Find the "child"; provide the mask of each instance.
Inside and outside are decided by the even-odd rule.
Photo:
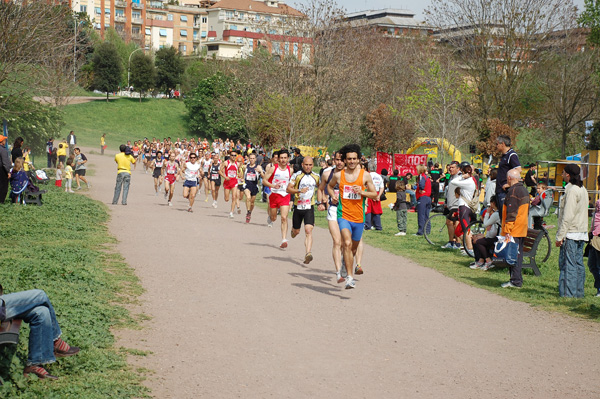
[[[10,195],[11,202],[17,204],[21,202],[21,195],[26,188],[28,184],[28,178],[27,174],[24,170],[24,158],[20,157],[15,160],[14,165],[9,174],[9,178],[11,186],[11,190]]]
[[[71,187],[72,187],[72,185],[73,167],[72,169],[73,160],[72,158],[68,158],[66,164],[65,171],[64,175],[65,175],[66,182],[65,187],[65,192],[73,193],[74,192]]]
[[[396,210],[397,224],[399,232],[394,235],[396,236],[405,236],[407,229],[407,217],[408,203],[406,200],[406,185],[404,181],[398,180],[395,185],[396,189],[396,193],[397,199],[394,208]]]
[[[57,164],[56,173],[55,186],[58,187],[62,187],[62,167],[63,167],[62,163]]]
[[[528,224],[529,228],[533,228],[538,230],[542,229],[543,216],[546,214],[546,210],[544,206],[544,201],[549,194],[546,191],[548,187],[545,182],[542,181],[538,183],[536,191],[537,191],[536,197],[531,200],[531,204],[528,216]]]
[[[476,261],[470,265],[470,269],[480,269],[486,271],[494,267],[492,260],[496,238],[500,232],[501,219],[497,208],[496,197],[492,195],[489,206],[486,210],[483,222],[483,226],[486,230],[485,235],[474,240],[474,252]]]

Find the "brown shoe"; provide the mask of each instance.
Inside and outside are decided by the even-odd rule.
[[[24,376],[27,377],[31,374],[35,374],[38,378],[43,379],[57,380],[59,378],[57,377],[49,374],[42,366],[38,365],[32,365],[30,366],[26,366],[23,372]]]
[[[61,350],[55,349],[54,353],[56,357],[67,357],[72,356],[76,354],[80,351],[80,348],[78,347],[70,346],[68,350],[63,351]]]

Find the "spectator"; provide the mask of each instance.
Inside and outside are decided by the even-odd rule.
[[[400,170],[396,169],[393,171],[393,175],[389,177],[388,182],[388,191],[391,192],[396,192],[396,184],[399,179],[400,179],[399,175],[399,171]]]
[[[25,147],[23,150],[24,166],[23,164],[25,172],[29,172],[30,168],[30,166],[33,166],[30,158],[31,150],[29,147]]]
[[[22,137],[17,137],[14,142],[12,150],[11,149],[12,162],[14,165],[15,160],[20,157],[23,157],[23,153],[22,146],[24,141]]]
[[[385,168],[384,167],[381,171],[380,175],[381,175],[384,182],[384,187],[385,187],[388,192],[389,190],[388,185],[389,187],[389,181],[388,170]],[[333,165],[333,161],[331,159],[331,166]],[[377,166],[376,164],[374,170],[376,170]]]
[[[558,286],[560,297],[573,297],[582,298],[584,294],[585,270],[583,262],[583,250],[584,244],[588,239],[588,194],[580,178],[580,167],[575,164],[567,164],[562,173],[563,180],[567,182],[564,197],[561,203],[559,212],[558,229],[556,234],[555,245],[560,248],[559,259],[559,268],[560,272]]]
[[[405,183],[407,188],[406,191],[409,195],[410,197],[410,204],[411,208],[415,208],[417,204],[416,196],[416,192],[412,188],[410,184],[411,180],[413,176],[410,172],[400,179],[403,179]]]
[[[483,226],[485,229],[485,233],[483,237],[474,237],[474,257],[477,261],[469,266],[473,269],[489,270],[494,267],[492,260],[492,257],[494,253],[494,246],[500,231],[500,225],[501,221],[496,202],[495,196],[492,196],[489,201],[489,205],[485,212],[483,222]]]
[[[502,284],[501,288],[521,288],[523,284],[522,273],[523,249],[524,238],[527,236],[527,228],[529,204],[529,195],[521,180],[520,167],[509,170],[507,174],[507,179],[508,189],[506,193],[506,200],[502,210],[502,233],[508,240],[512,237],[518,246],[518,252],[517,263],[509,268],[510,277],[510,281]]]
[[[537,179],[536,164],[531,164],[527,165],[528,169],[525,176],[524,181],[526,187],[530,188],[530,195],[535,197],[536,193],[536,188],[537,184],[536,181]]]
[[[517,153],[511,148],[511,141],[510,136],[502,135],[498,137],[496,142],[498,151],[502,154],[498,167],[496,182],[496,194],[498,206],[501,211],[503,208],[504,200],[506,197],[509,185],[507,181],[507,174],[509,170],[516,169],[520,174],[521,168]]]
[[[80,180],[86,183],[88,189],[91,188],[91,184],[87,180],[85,176],[87,167],[85,165],[88,161],[86,155],[82,154],[80,148],[75,148],[74,150],[75,160],[74,158],[75,171],[75,175],[77,186],[76,190],[81,190],[81,185]]]
[[[63,138],[63,142],[59,143],[57,151],[58,162],[61,163],[65,164],[66,160],[67,152],[67,145],[65,140]]]
[[[52,167],[52,163],[53,145],[53,138],[51,138],[47,141],[46,145],[47,163],[47,167],[50,168]]]
[[[115,161],[118,167],[117,173],[116,182],[112,204],[115,205],[118,203],[119,197],[121,194],[121,189],[123,190],[122,201],[122,205],[127,205],[127,200],[131,176],[131,163],[135,164],[136,160],[131,154],[126,145],[122,144],[120,147],[120,153],[115,155]]]
[[[27,173],[23,170],[24,160],[21,156],[15,160],[14,165],[9,174],[9,178],[11,186],[11,192],[10,194],[11,202],[15,204],[21,203],[21,195],[26,188],[28,184],[28,178]]]
[[[497,170],[498,169],[494,168],[492,170],[491,168],[485,187],[485,191],[483,205],[485,208],[489,207],[490,202],[490,198],[495,195],[496,188]]]
[[[418,165],[417,168],[418,175],[416,181],[416,200],[417,204],[416,208],[418,217],[418,232],[414,235],[420,236],[424,234],[424,229],[431,210],[431,181],[426,173],[427,169],[425,165]]]
[[[375,188],[378,194],[376,198],[367,200],[367,208],[365,218],[365,229],[368,230],[374,229],[380,231],[382,230],[381,217],[383,212],[381,204],[381,197],[385,191],[384,182],[382,177],[373,168],[370,172]]]
[[[472,175],[472,166],[465,162],[461,166],[462,173],[461,178],[453,180],[453,185],[460,188],[460,197],[458,201],[459,222],[463,233],[467,234],[466,239],[466,246],[465,251],[472,251],[472,245],[471,238],[468,232],[468,227],[472,221],[477,218],[471,205],[476,199],[477,183]]]
[[[592,224],[590,232],[591,237],[591,241],[589,246],[588,267],[594,278],[594,286],[597,290],[596,297],[600,297],[600,199],[595,202],[595,208],[592,220]],[[598,178],[598,182],[600,185],[600,175]]]
[[[0,299],[4,300],[6,307],[6,319],[21,319],[30,325],[29,340],[29,350],[27,364],[24,370],[24,375],[34,374],[41,379],[47,378],[54,380],[58,378],[47,372],[43,366],[55,362],[57,357],[67,357],[79,353],[79,348],[70,345],[60,338],[62,333],[56,318],[54,309],[46,293],[41,290],[35,290],[23,291],[4,295],[0,287]]]
[[[4,203],[8,192],[9,174],[11,167],[11,162],[7,151],[5,147],[7,137],[3,135],[0,135],[0,204]]]
[[[105,138],[106,134],[104,133],[101,137],[100,150],[101,148],[101,155],[104,155],[104,151],[106,147],[105,140]]]
[[[546,213],[546,207],[545,203],[547,198],[549,202],[551,199],[547,197],[553,195],[551,191],[547,191],[547,185],[541,181],[537,186],[537,195],[532,199],[529,212],[528,222],[528,226],[537,230],[542,230],[542,220]]]
[[[432,206],[437,206],[439,198],[439,194],[440,182],[442,175],[442,169],[440,168],[438,163],[435,163],[432,168],[430,172],[431,179],[432,185],[432,192],[431,196],[432,200]]]
[[[398,231],[394,236],[405,236],[407,231],[407,219],[408,203],[406,200],[406,187],[404,181],[398,181],[396,185],[397,186],[396,197],[396,202],[394,206],[394,210],[396,210],[396,214]]]
[[[458,161],[452,161],[447,168],[449,176],[446,177],[446,185],[445,196],[446,200],[444,210],[444,214],[446,214],[446,223],[448,232],[449,240],[442,248],[447,249],[460,249],[460,244],[456,241],[455,230],[458,223],[458,211],[459,201],[454,194],[457,187],[454,183],[461,176]]]
[[[77,143],[76,136],[75,136],[73,131],[70,131],[69,135],[67,137],[67,141],[69,152],[69,156],[74,155],[75,147],[75,146]]]

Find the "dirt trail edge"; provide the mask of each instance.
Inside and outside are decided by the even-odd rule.
[[[367,246],[365,250],[364,275],[357,278],[357,289],[346,291],[334,281],[330,236],[325,229],[315,228],[314,262],[304,266],[303,234],[291,241],[288,250],[279,249],[279,221],[272,229],[266,226],[266,212],[257,208],[249,225],[244,224],[244,210],[232,220],[228,218],[229,206],[221,199],[216,210],[199,194],[193,213],[189,214],[179,181],[173,207],[168,207],[161,194],[155,197],[151,175],[143,173],[141,164],[133,173],[127,206],[111,205],[116,173],[113,155],[88,155],[92,169],[90,196],[109,205],[112,214],[109,229],[120,241],[117,249],[137,273],[145,290],[139,311],[153,317],[141,331],[118,331],[118,346],[153,352],[146,357],[130,357],[132,365],[153,370],[145,382],[155,398],[509,398],[599,398],[600,335],[596,324],[534,309],[527,304],[511,301],[481,289],[462,284],[401,257]]]

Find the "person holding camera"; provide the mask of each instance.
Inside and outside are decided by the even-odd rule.
[[[122,205],[127,205],[127,198],[130,184],[131,174],[131,164],[135,164],[136,161],[132,154],[131,148],[123,144],[119,146],[121,152],[115,155],[115,161],[118,167],[115,189],[112,204],[117,205],[122,188],[123,193],[122,198]]]

